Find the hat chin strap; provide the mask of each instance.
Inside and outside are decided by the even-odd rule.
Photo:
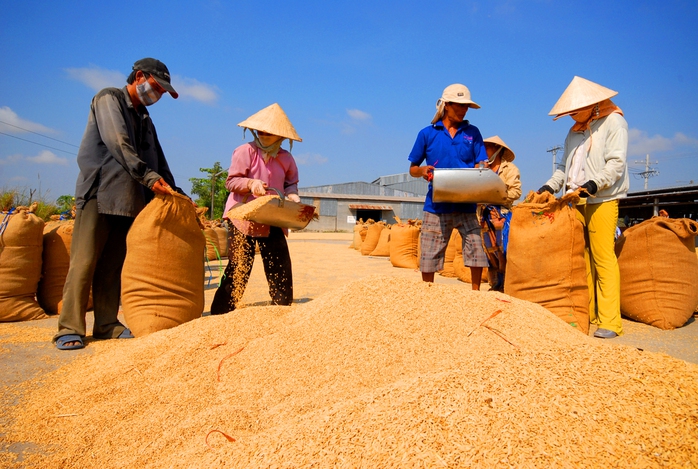
[[[491,164],[495,161],[496,157],[502,152],[503,148],[501,146],[492,156],[488,158],[488,163]]]

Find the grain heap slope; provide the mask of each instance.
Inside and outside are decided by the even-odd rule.
[[[7,436],[15,441],[36,443],[42,454],[28,455],[21,467],[107,468],[250,467],[519,467],[656,467],[698,465],[698,367],[667,356],[589,339],[540,306],[496,293],[475,292],[459,286],[374,276],[347,285],[307,303],[286,307],[248,307],[224,316],[206,317],[123,344],[117,341],[51,375],[14,410],[15,423]]]

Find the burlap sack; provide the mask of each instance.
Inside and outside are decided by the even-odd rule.
[[[127,236],[127,253],[122,272],[122,303],[125,320],[135,337],[140,337],[164,329],[170,328],[202,316],[204,302],[204,256],[206,242],[197,218],[195,209],[189,199],[179,194],[157,195],[136,218]]]
[[[359,236],[360,240],[358,245],[357,245],[356,249],[360,251],[367,234],[369,225],[370,224],[366,223],[362,225],[359,231]]]
[[[377,244],[375,249],[369,254],[370,256],[385,257],[390,257],[390,247],[389,243],[390,241],[391,225],[387,225],[380,231],[380,237]]]
[[[26,207],[18,207],[11,212],[0,212],[0,322],[21,321],[45,318],[46,314],[36,301],[35,297],[41,273],[44,221],[32,213],[34,206],[30,209]]]
[[[655,217],[625,230],[616,243],[616,254],[618,258],[621,280],[621,312],[628,318],[666,330],[681,327],[690,319],[698,304],[698,262],[696,258],[695,237],[698,232],[698,223],[689,219],[674,219]]]
[[[419,268],[418,248],[420,231],[419,227],[409,223],[398,223],[391,226],[390,244],[390,262],[394,267],[415,269]]]
[[[222,226],[217,226],[213,228],[217,236],[218,242],[219,253],[221,258],[226,258],[228,255],[228,232],[226,228]]]
[[[203,228],[202,232],[205,238],[206,244],[206,255],[208,260],[217,260],[221,258],[218,234],[216,232],[213,227],[207,226]]]
[[[380,238],[381,233],[385,227],[385,222],[378,222],[368,226],[366,237],[362,243],[360,251],[362,255],[369,255],[376,247]]]
[[[587,272],[584,257],[585,242],[583,225],[577,218],[575,205],[579,202],[579,196],[573,193],[556,200],[552,194],[530,192],[524,201],[513,208],[510,228],[504,291],[511,296],[540,304],[583,333],[588,335],[589,327]]]
[[[62,298],[63,290],[70,263],[70,255],[74,224],[74,220],[64,220],[62,221],[53,221],[46,223],[43,233],[42,273],[37,290],[37,301],[46,313],[56,315],[60,314],[63,302]],[[93,304],[92,293],[90,289],[90,295],[88,299],[87,311],[93,310]]]
[[[453,276],[466,283],[472,284],[472,275],[470,267],[465,266],[462,249],[462,237],[457,229],[452,231],[458,235],[454,238],[453,233],[451,239],[455,241],[453,246],[454,252],[453,258],[451,264],[453,271]],[[483,267],[481,278],[481,283],[488,283],[488,269]]]
[[[440,276],[451,278],[457,277],[454,268],[454,259],[458,250],[461,250],[460,260],[461,266],[463,265],[462,254],[462,239],[458,230],[453,230],[450,237],[445,254],[444,265],[444,269],[439,272]]]
[[[353,236],[352,243],[350,248],[360,250],[363,238],[362,239],[361,233],[365,228],[363,222],[358,224],[354,225],[353,232]]]
[[[62,295],[66,277],[69,269],[70,259],[70,249],[74,224],[73,219],[64,221],[47,223],[43,231],[42,275],[37,290],[37,300],[44,311],[50,314],[59,314],[62,306]]]

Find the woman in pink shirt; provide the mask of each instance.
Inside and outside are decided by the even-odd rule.
[[[281,107],[276,102],[237,125],[252,132],[253,140],[234,149],[225,187],[230,191],[224,214],[239,202],[248,202],[275,189],[291,201],[300,202],[298,194],[298,170],[292,154],[280,147],[284,139],[289,139],[292,148],[293,140],[302,141]],[[291,260],[286,240],[287,230],[246,220],[231,220],[226,218],[228,233],[228,262],[222,281],[214,296],[210,314],[224,314],[234,310],[244,293],[253,265],[255,253],[255,244],[259,247],[273,305],[290,305],[293,300],[293,289]]]

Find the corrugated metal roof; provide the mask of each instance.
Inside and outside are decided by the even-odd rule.
[[[391,211],[393,210],[392,206],[386,205],[380,205],[360,204],[349,204],[349,209],[353,209],[376,210],[382,210]]]
[[[366,202],[370,201],[375,202],[405,202],[424,203],[424,196],[417,197],[393,196],[358,195],[354,194],[319,193],[306,191],[299,188],[299,195],[303,197],[323,199],[352,200],[359,202]]]

